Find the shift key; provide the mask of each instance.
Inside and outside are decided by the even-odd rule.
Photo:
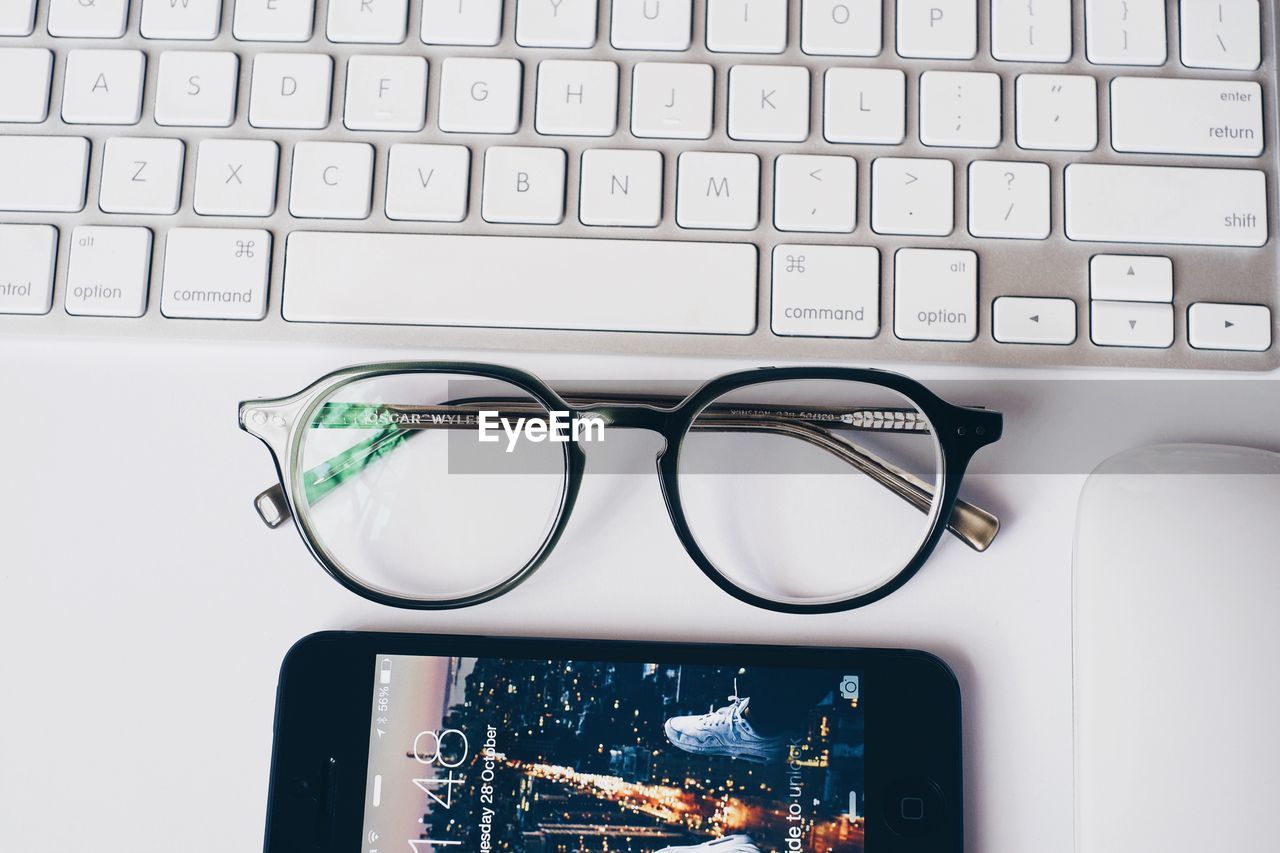
[[[1065,171],[1066,234],[1071,240],[1084,241],[1255,247],[1266,244],[1268,231],[1265,174],[1258,170],[1086,164],[1072,164]]]

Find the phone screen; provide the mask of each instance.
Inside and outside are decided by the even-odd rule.
[[[364,853],[432,853],[506,851],[707,851],[711,853],[766,853],[780,851],[864,851],[865,733],[861,673],[818,669],[534,659],[379,655],[372,661],[374,685],[363,830]]]

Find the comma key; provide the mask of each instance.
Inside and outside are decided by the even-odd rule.
[[[168,233],[164,262],[161,310],[166,317],[177,318],[257,320],[265,316],[271,252],[271,235],[267,230],[251,229],[176,228]]]

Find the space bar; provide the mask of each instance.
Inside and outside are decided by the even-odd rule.
[[[287,237],[283,293],[283,317],[299,322],[469,326],[647,332],[750,334],[757,324],[757,251],[751,244],[528,237],[312,232],[297,231]]]

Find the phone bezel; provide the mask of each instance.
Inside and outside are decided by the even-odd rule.
[[[362,836],[372,702],[377,655],[426,655],[594,660],[600,661],[849,668],[860,673],[876,698],[866,704],[867,737],[865,802],[867,849],[872,853],[951,853],[963,850],[962,741],[960,692],[954,674],[943,661],[927,652],[893,649],[578,640],[361,632],[325,632],[308,636],[292,646],[282,666],[278,689],[264,853],[358,853],[365,849]],[[890,827],[886,818],[888,789],[901,786],[906,779],[910,785],[925,779],[935,785],[945,804],[942,820],[924,836],[902,835]]]

